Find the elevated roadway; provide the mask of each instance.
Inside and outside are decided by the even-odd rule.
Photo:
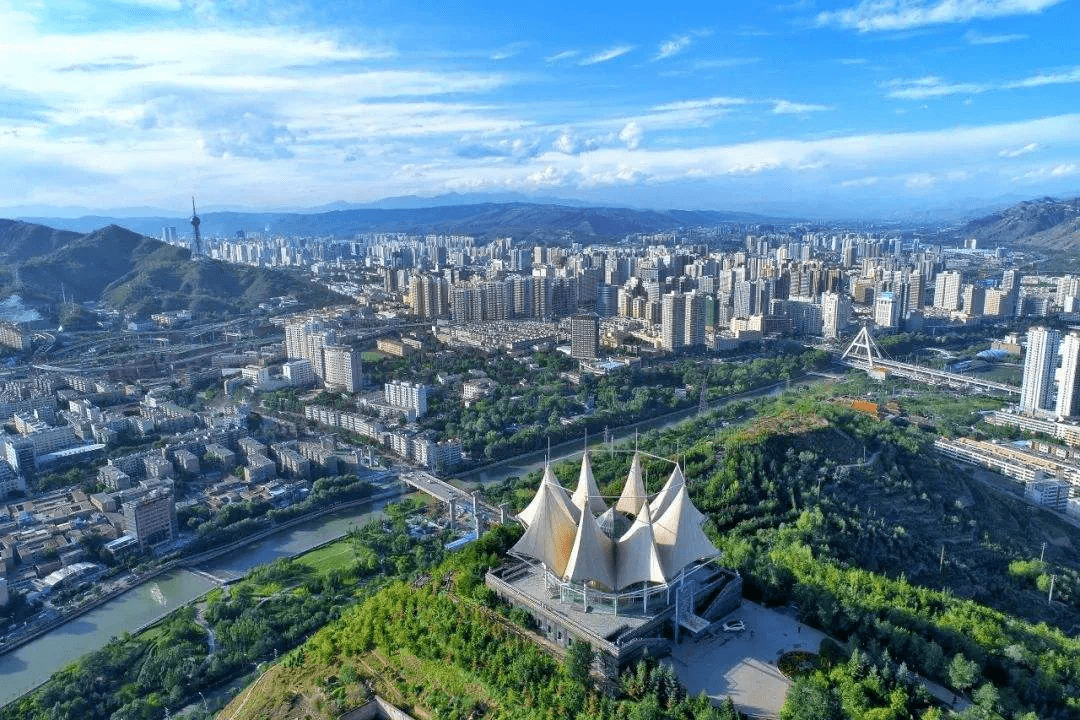
[[[976,377],[893,360],[884,356],[870,334],[867,327],[863,327],[838,360],[847,366],[866,371],[880,370],[892,375],[904,377],[929,384],[942,385],[958,389],[976,389],[1009,395],[1020,395],[1020,387]]]

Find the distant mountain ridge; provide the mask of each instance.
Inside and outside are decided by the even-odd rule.
[[[767,224],[775,220],[747,213],[714,211],[651,210],[512,202],[505,203],[488,202],[476,204],[441,205],[425,207],[357,208],[311,213],[261,212],[211,212],[200,215],[203,235],[233,236],[236,232],[266,232],[295,235],[351,237],[358,233],[379,232],[466,234],[480,236],[511,235],[519,239],[549,240],[569,235],[585,240],[620,238],[628,234],[666,231],[682,227],[709,226],[730,223]],[[188,217],[156,217],[118,218],[89,216],[75,219],[51,218],[23,218],[80,233],[111,223],[145,235],[159,236],[163,226],[175,226],[182,233],[189,232]]]
[[[960,231],[963,237],[975,237],[980,244],[988,247],[1005,246],[1042,248],[1057,250],[1072,250],[1080,247],[1080,197],[1064,200],[1046,197],[1022,202],[970,222],[963,226]]]
[[[192,262],[191,251],[112,225],[82,235],[21,222],[0,221],[0,259],[0,276],[9,291],[17,291],[36,304],[55,304],[63,295],[76,301],[102,301],[116,309],[141,315],[168,310],[190,309],[193,314],[220,313],[249,310],[272,297],[294,296],[304,308],[333,302],[337,295],[290,270],[241,266],[204,258]],[[36,238],[40,242],[35,251],[30,242]]]

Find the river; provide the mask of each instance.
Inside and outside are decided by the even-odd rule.
[[[152,579],[93,610],[66,623],[18,649],[0,656],[0,705],[8,703],[42,682],[55,672],[86,653],[99,649],[113,637],[136,630],[198,597],[216,585],[208,579],[188,570],[178,569]],[[200,565],[198,570],[226,579],[239,577],[252,568],[279,558],[293,556],[345,534],[352,527],[375,517],[389,500],[383,500],[323,516],[281,531],[248,546]]]

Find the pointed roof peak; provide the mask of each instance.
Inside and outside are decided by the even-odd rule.
[[[575,506],[583,511],[587,509],[595,515],[601,514],[607,510],[607,506],[600,494],[592,470],[588,450],[583,455],[578,483],[572,497],[572,501]]]
[[[525,532],[515,545],[511,548],[511,552],[539,560],[555,573],[561,575],[565,570],[572,551],[576,527],[576,523],[566,506],[559,498],[557,489],[543,482],[535,500],[536,507],[532,519]]]
[[[549,463],[544,469],[543,477],[535,495],[528,505],[518,515],[518,520],[528,527],[533,523],[541,500],[541,495],[547,487],[552,491],[555,500],[563,505],[576,524],[580,511],[573,506],[566,491],[558,481]]]
[[[647,505],[647,494],[643,478],[641,461],[639,453],[635,452],[627,478],[619,498],[616,504],[616,509],[630,515],[637,515],[642,507]]]
[[[582,512],[577,528],[572,549],[562,577],[567,582],[584,582],[595,581],[608,588],[614,588],[616,584],[614,544],[603,532],[596,520],[590,512]]]
[[[680,465],[676,463],[675,467],[664,486],[651,503],[651,513],[653,518],[658,518],[663,514],[674,499],[680,488],[685,487],[685,480]]]

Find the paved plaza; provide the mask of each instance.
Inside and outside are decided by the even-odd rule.
[[[799,622],[793,617],[745,600],[740,608],[723,620],[743,620],[746,629],[736,633],[722,632],[718,623],[711,636],[683,642],[672,648],[671,657],[664,662],[669,662],[692,695],[704,691],[713,698],[720,699],[729,695],[740,711],[751,716],[774,718],[778,716],[791,682],[778,671],[776,661],[782,653],[797,649],[817,652],[824,634]]]

